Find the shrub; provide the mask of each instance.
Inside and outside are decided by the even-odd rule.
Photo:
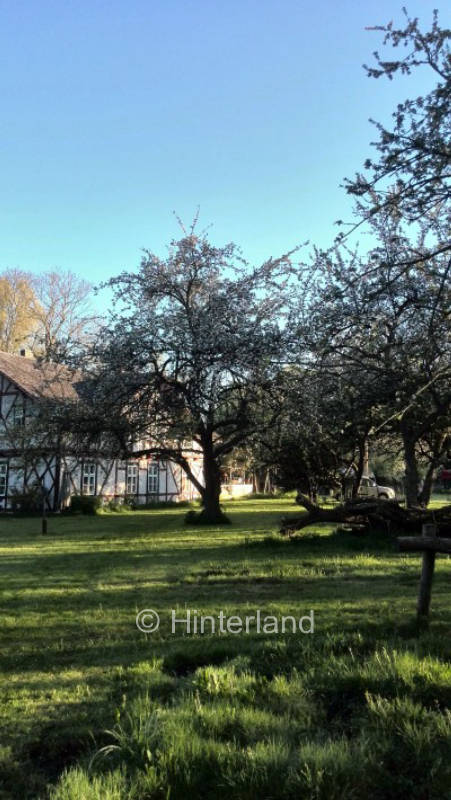
[[[290,495],[294,493],[286,493],[282,490],[272,492],[256,492],[247,494],[243,496],[243,499],[254,500],[266,500],[278,498],[283,498],[286,494]]]
[[[106,503],[103,507],[103,509],[109,511],[117,513],[121,513],[128,512],[134,510],[135,506],[132,498],[127,496],[123,498],[113,498]]]
[[[169,508],[191,508],[193,504],[191,501],[183,500],[185,501],[166,500],[168,501],[151,501],[147,503],[138,505],[137,508],[144,510],[162,509]]]
[[[76,495],[71,498],[70,509],[71,513],[79,513],[87,515],[96,515],[102,504],[102,498],[98,496],[84,495]]]
[[[15,513],[19,512],[27,514],[32,514],[40,512],[42,509],[42,489],[38,484],[34,484],[22,492],[13,489],[10,493],[10,498],[12,511]]]

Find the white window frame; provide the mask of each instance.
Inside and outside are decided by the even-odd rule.
[[[96,496],[96,464],[93,462],[84,462],[82,470],[82,495]]]
[[[8,461],[0,461],[0,497],[5,497],[7,493],[8,483]]]
[[[147,471],[147,491],[149,495],[159,495],[159,462],[148,462]]]
[[[133,463],[127,464],[126,479],[126,494],[131,495],[137,494],[138,490],[139,482],[139,471],[138,464]]]

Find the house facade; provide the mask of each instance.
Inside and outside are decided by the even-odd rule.
[[[104,501],[130,499],[137,505],[155,502],[191,500],[199,496],[180,466],[169,461],[140,456],[123,460],[99,457],[80,458],[57,452],[57,448],[39,448],[39,456],[34,456],[32,447],[27,439],[27,422],[32,419],[34,410],[42,399],[70,400],[77,398],[77,382],[64,368],[57,365],[44,365],[32,358],[0,352],[0,510],[11,510],[16,496],[40,488],[48,511],[57,511],[69,506],[71,495],[101,496]],[[202,473],[201,455],[190,458],[190,465],[195,475],[200,477]]]

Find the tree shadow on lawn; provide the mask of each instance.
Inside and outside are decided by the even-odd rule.
[[[185,525],[186,509],[154,510],[137,510],[130,513],[90,515],[57,515],[49,517],[47,537],[41,541],[51,542],[60,536],[64,542],[79,541],[85,537],[89,542],[102,537],[115,539],[143,537],[154,534],[163,539],[174,535],[191,536],[195,533],[198,538],[219,533],[233,535],[242,532],[244,527],[247,532],[278,527],[284,514],[299,516],[299,511],[287,512],[283,507],[276,510],[268,509],[244,509],[234,506],[226,508],[226,513],[231,517],[232,523],[230,527],[207,525],[194,528]],[[41,536],[41,523],[40,516],[34,517],[14,517],[0,518],[0,540],[3,545],[15,545],[28,543]]]
[[[417,557],[398,556],[394,539],[384,536],[356,536],[334,533],[327,535],[308,532],[288,540],[274,535],[256,539],[244,537],[228,544],[214,539],[193,549],[189,542],[178,544],[171,540],[171,547],[131,547],[127,549],[92,548],[88,551],[31,553],[20,556],[7,554],[1,558],[4,568],[3,587],[10,593],[27,589],[36,591],[35,599],[11,598],[9,604],[15,610],[19,607],[36,609],[39,594],[47,589],[54,592],[61,589],[76,595],[71,601],[80,600],[80,588],[88,598],[82,605],[88,608],[92,603],[92,595],[98,593],[107,598],[111,584],[116,591],[120,585],[133,584],[130,593],[140,586],[165,583],[182,584],[187,588],[190,583],[220,586],[224,584],[304,584],[314,580],[316,585],[321,576],[332,576],[344,580],[374,580],[371,570],[377,562],[377,555],[383,558],[393,557],[393,562],[381,578],[386,581],[401,575],[406,582],[411,582],[413,576],[405,571],[412,565],[412,570],[420,572],[420,563]],[[254,565],[260,572],[268,570],[268,558],[276,571],[280,564],[280,574],[256,575]],[[64,595],[49,594],[50,607],[65,603]],[[362,555],[374,557],[371,568],[363,563],[359,567],[355,559]],[[299,568],[299,574],[293,577],[283,574],[284,569]],[[449,561],[438,558],[438,563],[447,566]]]
[[[90,568],[96,572],[116,566],[133,565],[137,559],[148,558],[153,566],[161,561],[179,563],[197,561],[213,556],[229,559],[243,559],[242,547],[250,555],[258,555],[257,551],[261,548],[261,555],[267,555],[268,550],[280,551],[281,554],[290,555],[295,547],[296,551],[311,550],[314,556],[321,550],[328,555],[337,555],[348,556],[353,553],[360,552],[378,553],[397,552],[396,541],[391,537],[380,535],[355,536],[334,532],[326,535],[313,532],[307,528],[304,533],[290,538],[283,538],[265,529],[252,531],[252,536],[246,531],[240,531],[241,536],[230,543],[225,543],[224,539],[211,538],[208,544],[202,544],[203,537],[187,537],[185,531],[179,535],[185,537],[185,541],[179,544],[170,533],[170,548],[165,549],[163,540],[159,540],[150,547],[134,547],[131,541],[128,548],[104,547],[104,537],[87,540],[90,549],[65,552],[53,552],[37,553],[33,551],[23,554],[3,554],[1,560],[7,571],[6,582],[11,579],[11,567],[20,574],[22,579],[25,572],[31,568],[35,573],[43,570],[48,573],[57,574],[55,570],[68,572],[72,575],[76,569],[86,577],[86,569]],[[193,538],[200,543],[193,552],[192,544]],[[62,548],[67,542],[67,538],[61,537]],[[97,542],[102,542],[102,547],[92,547]],[[117,539],[111,538],[112,543],[118,543]]]
[[[176,600],[205,595],[196,593],[210,588],[216,595],[225,596],[235,589],[239,595],[249,587],[253,599],[256,589],[265,592],[265,587],[285,587],[291,600],[294,592],[313,587],[324,597],[329,592],[333,601],[339,583],[368,583],[370,593],[377,590],[378,583],[403,582],[410,584],[420,575],[419,559],[410,559],[408,566],[403,558],[388,566],[386,572],[374,575],[366,564],[348,560],[316,564],[313,558],[282,561],[279,568],[273,559],[268,567],[267,554],[262,553],[266,558],[254,564],[249,561],[235,560],[236,547],[218,549],[212,553],[211,549],[197,550],[197,566],[193,568],[193,558],[183,550],[179,553],[173,551],[160,562],[147,552],[129,554],[106,552],[95,556],[82,554],[76,556],[46,555],[33,558],[33,575],[25,577],[28,558],[21,568],[16,564],[17,576],[8,575],[6,588],[9,595],[3,601],[3,611],[15,613],[30,612],[46,614],[58,608],[65,610],[85,611],[101,603],[107,607],[122,608],[149,597],[149,592],[163,604],[169,599]],[[149,562],[149,572],[133,569],[140,560]],[[216,562],[226,561],[227,568],[210,567],[213,554]],[[281,600],[279,589],[273,599]],[[378,563],[375,559],[372,564],[373,572]],[[443,565],[447,569],[448,561],[443,559]],[[268,569],[276,570],[266,575]],[[382,563],[378,570],[383,570]]]
[[[196,609],[199,614],[217,616],[222,609],[226,615],[250,616],[260,607],[262,614],[301,615],[314,608],[317,635],[329,631],[361,628],[375,632],[384,630],[386,635],[413,618],[417,590],[410,586],[400,588],[398,581],[388,588],[386,576],[363,576],[361,580],[325,577],[307,581],[296,578],[286,578],[282,586],[278,583],[239,585],[236,595],[232,594],[230,585],[199,588],[196,584],[184,585],[181,595],[174,586],[160,587],[150,596],[147,588],[107,589],[96,593],[87,592],[77,597],[77,606],[61,604],[61,617],[55,610],[54,597],[40,603],[38,613],[36,602],[24,600],[19,608],[17,632],[10,627],[5,631],[2,664],[4,674],[24,671],[53,670],[57,668],[121,665],[160,654],[176,640],[170,629],[172,608],[176,609],[179,616],[186,615],[185,608]],[[150,607],[157,609],[162,623],[158,633],[150,635],[137,631],[135,619],[137,610]],[[446,602],[449,590],[444,580],[436,581],[432,607],[446,613],[440,621],[440,626],[451,624]],[[204,638],[185,636],[184,642]],[[34,614],[33,622],[26,621],[29,612]],[[100,603],[104,614],[97,616]]]

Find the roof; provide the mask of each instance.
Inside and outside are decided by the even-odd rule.
[[[42,362],[35,359],[0,351],[0,372],[5,376],[26,394],[35,399],[69,400],[78,398],[77,386],[80,382],[80,376],[73,373],[65,366],[50,362]]]

